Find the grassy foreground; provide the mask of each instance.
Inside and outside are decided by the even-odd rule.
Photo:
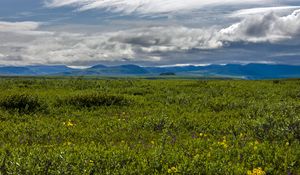
[[[255,174],[259,175],[272,174],[300,174],[300,80],[262,81],[213,80],[209,81],[195,80],[97,80],[71,79],[49,79],[1,78],[0,83],[0,174],[137,174]]]

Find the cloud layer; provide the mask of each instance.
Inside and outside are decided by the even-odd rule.
[[[23,22],[1,22],[0,20],[0,30],[1,32],[6,31],[11,31],[9,32],[16,31],[30,31],[38,29],[38,28],[40,25],[40,23],[36,22],[29,21]]]
[[[195,53],[201,58],[201,53],[206,53],[211,50],[220,50],[224,48],[229,48],[236,43],[246,44],[249,43],[256,44],[260,43],[271,44],[282,43],[287,42],[297,44],[300,34],[300,10],[296,10],[292,14],[285,16],[278,16],[274,13],[270,13],[248,17],[239,22],[224,28],[211,28],[207,29],[195,28],[190,28],[182,26],[173,26],[141,27],[141,28],[112,32],[88,34],[61,32],[53,32],[41,31],[39,23],[31,22],[12,23],[6,22],[0,22],[0,36],[2,39],[0,43],[0,64],[61,64],[76,65],[89,64],[100,61],[130,61],[163,62],[173,56],[178,55],[183,59]]]
[[[277,6],[275,7],[264,7],[258,8],[242,9],[234,12],[229,16],[232,17],[245,17],[251,15],[255,15],[268,13],[273,12],[281,12],[292,11],[296,9],[300,9],[300,6]]]
[[[142,14],[166,13],[181,12],[199,9],[208,6],[228,5],[251,4],[261,4],[273,2],[272,0],[242,0],[244,1],[236,0],[178,0],[48,0],[44,2],[46,6],[51,8],[67,6],[71,6],[75,7],[80,11],[84,11],[94,9],[104,9],[115,12],[119,12],[127,14],[135,13]]]

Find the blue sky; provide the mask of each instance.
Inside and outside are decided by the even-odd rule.
[[[255,63],[286,64],[300,65],[300,0],[168,0],[0,0],[0,65],[62,64],[73,66],[88,66],[96,64],[106,64],[110,65],[123,64],[155,65],[198,64],[223,64],[236,63],[240,64]]]

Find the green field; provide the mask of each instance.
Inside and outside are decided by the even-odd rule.
[[[249,81],[237,80],[152,80],[135,79],[105,80],[73,78],[61,79],[49,78],[1,78],[0,86],[0,174],[134,174],[250,174],[280,174],[295,175],[300,174],[300,80]]]

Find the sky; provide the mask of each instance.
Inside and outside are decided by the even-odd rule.
[[[0,0],[0,65],[11,65],[15,66],[43,64],[48,65],[89,66],[97,64],[115,65],[124,64],[137,64],[143,66],[181,65],[188,64],[204,65],[209,64],[242,64],[255,63],[278,64],[300,65],[300,0],[295,0]]]

